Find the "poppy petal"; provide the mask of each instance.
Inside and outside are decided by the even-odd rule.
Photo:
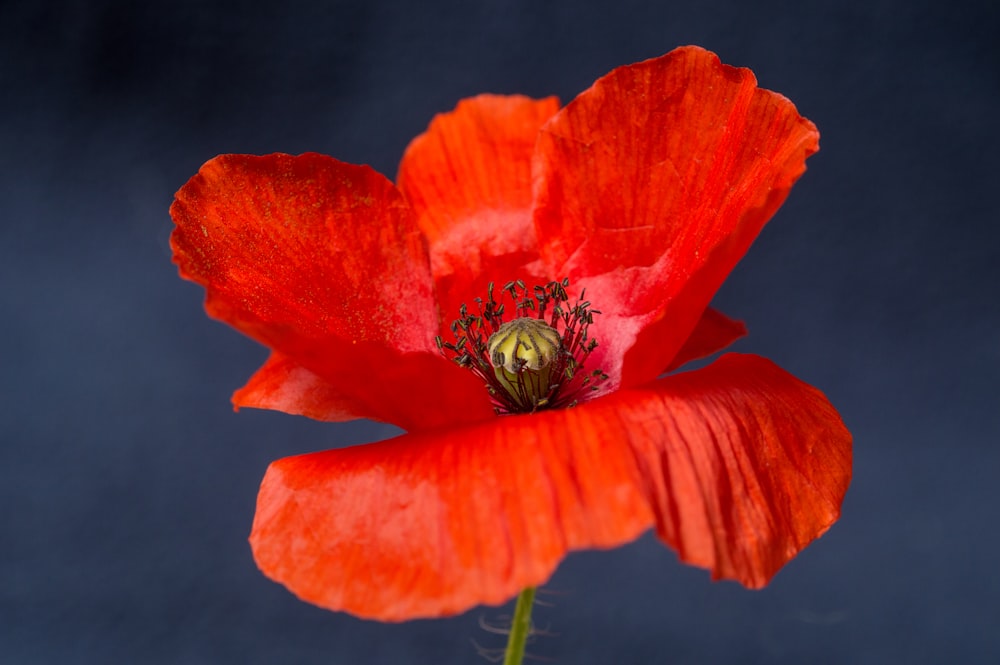
[[[398,177],[399,187],[416,211],[419,225],[429,241],[432,271],[436,282],[443,323],[448,325],[457,315],[459,305],[485,295],[488,282],[503,284],[512,280],[540,281],[527,265],[537,261],[537,242],[531,218],[532,189],[531,180],[532,151],[540,128],[558,109],[558,99],[535,100],[522,96],[482,95],[461,101],[453,111],[436,116],[425,133],[413,140],[404,154]]]
[[[494,418],[495,414],[482,386],[472,374],[451,363],[442,363],[440,358],[430,355],[408,356],[404,365],[387,369],[374,378],[361,376],[355,381],[330,382],[277,351],[273,351],[267,361],[231,398],[236,410],[243,407],[275,410],[294,415],[301,415],[318,420],[336,422],[366,417],[392,423],[410,431],[479,421]],[[380,403],[385,399],[405,399],[407,403],[400,405]]]
[[[246,385],[234,393],[232,401],[236,409],[243,407],[275,410],[325,421],[342,421],[356,418],[356,414],[365,410],[364,405],[359,404],[348,395],[340,394],[333,385],[289,358],[277,352],[272,352],[265,364],[253,375]]]
[[[526,586],[545,582],[568,550],[614,546],[631,540],[652,526],[688,562],[711,568],[714,576],[734,578],[749,586],[760,586],[784,563],[835,520],[850,472],[849,435],[822,395],[761,358],[729,355],[700,371],[670,376],[641,390],[624,391],[569,409],[500,418],[488,424],[407,435],[380,443],[283,459],[272,464],[263,480],[250,541],[260,570],[308,602],[368,618],[392,621],[457,613],[475,605],[502,603]]]
[[[462,417],[489,417],[489,402],[469,387],[477,385],[440,356],[434,343],[437,315],[425,244],[408,205],[392,183],[368,167],[351,165],[317,154],[275,156],[224,155],[211,160],[177,193],[171,212],[177,226],[170,240],[181,275],[206,287],[208,314],[229,324],[331,384],[337,393],[348,397],[337,417],[369,417],[413,429],[455,419],[442,408],[428,408],[431,398],[454,400]]]
[[[613,70],[554,116],[541,131],[535,154],[535,220],[542,258],[560,275],[568,276],[578,285],[587,287],[588,296],[605,314],[593,331],[603,346],[594,356],[595,364],[612,375],[612,387],[644,384],[668,366],[691,332],[717,289],[805,169],[804,160],[818,149],[818,132],[785,97],[758,88],[752,72],[723,65],[716,55],[696,47],[684,47],[658,58]]]
[[[693,331],[665,371],[672,371],[691,361],[704,358],[724,349],[747,334],[746,326],[740,321],[732,319],[712,308],[708,308],[702,315]]]
[[[762,357],[729,353],[702,370],[676,374],[656,382],[651,387],[633,391],[637,405],[658,397],[666,418],[642,421],[646,436],[637,436],[633,428],[631,439],[657,516],[657,534],[686,563],[709,569],[714,579],[733,579],[752,589],[764,586],[780,568],[839,519],[840,508],[851,477],[851,436],[834,408],[820,391],[807,385]]]

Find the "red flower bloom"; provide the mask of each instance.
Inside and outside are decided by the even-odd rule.
[[[818,132],[784,97],[758,88],[751,71],[723,66],[714,54],[690,46],[656,59],[616,69],[560,110],[557,101],[486,95],[462,101],[453,112],[441,115],[407,148],[396,185],[369,168],[318,155],[221,156],[209,161],[176,195],[172,244],[182,276],[206,286],[206,311],[271,348],[271,357],[233,398],[235,406],[269,408],[335,422],[364,417],[396,424],[410,432],[389,441],[283,459],[272,464],[263,480],[250,542],[260,569],[304,599],[327,608],[384,620],[442,615],[506,601],[524,587],[544,582],[568,550],[621,545],[651,528],[686,562],[751,587],[761,587],[793,556],[836,521],[851,474],[850,436],[825,396],[758,356],[729,354],[700,370],[657,378],[691,359],[719,351],[745,332],[742,326],[707,307],[713,294],[805,169],[804,160],[818,149]],[[462,305],[513,279],[540,286],[565,278],[599,310],[589,333],[601,342],[586,361],[609,375],[596,393],[581,393],[578,406],[497,418],[482,378],[444,357],[434,338],[455,339],[449,327]]]

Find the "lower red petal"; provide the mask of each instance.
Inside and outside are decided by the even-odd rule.
[[[651,399],[661,400],[664,419],[646,423],[648,436],[631,436],[657,517],[657,535],[678,552],[683,562],[710,569],[713,577],[733,579],[750,588],[762,587],[786,563],[836,521],[851,477],[851,437],[840,417],[821,392],[795,378],[764,358],[750,355],[729,354],[702,370],[672,375],[643,390],[633,391],[635,404],[648,404]]]
[[[568,550],[614,546],[631,540],[652,526],[687,562],[710,568],[714,576],[734,578],[748,586],[762,586],[787,560],[835,521],[850,475],[850,436],[822,395],[761,358],[730,355],[701,371],[671,376],[644,389],[619,392],[572,409],[498,419],[486,425],[407,435],[382,443],[283,459],[271,465],[262,483],[251,540],[256,560],[263,572],[311,603],[369,618],[397,620],[457,613],[478,604],[501,604],[524,587],[545,582]]]

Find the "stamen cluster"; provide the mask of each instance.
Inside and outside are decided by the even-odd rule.
[[[589,336],[589,327],[598,311],[591,309],[591,302],[584,300],[585,292],[571,305],[567,294],[568,278],[529,289],[522,280],[509,282],[502,287],[499,301],[495,296],[495,286],[490,282],[486,299],[475,298],[478,313],[472,313],[464,303],[459,309],[459,317],[450,325],[455,342],[445,342],[440,336],[436,338],[437,346],[457,364],[470,370],[484,381],[498,415],[528,413],[548,408],[564,408],[574,406],[589,392],[597,391],[607,375],[599,369],[586,374],[583,367],[589,355],[598,346],[597,341]],[[545,358],[544,367],[539,367],[532,356],[499,358],[501,364],[495,364],[489,341],[504,325],[508,307],[502,300],[508,300],[514,315],[509,321],[525,318],[537,320],[554,329],[557,348]]]

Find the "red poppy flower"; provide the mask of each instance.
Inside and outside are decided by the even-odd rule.
[[[544,582],[569,549],[616,547],[651,529],[685,561],[753,588],[763,586],[785,563],[836,520],[851,474],[850,436],[825,396],[759,356],[728,354],[701,370],[665,375],[687,361],[719,351],[744,333],[742,325],[709,308],[709,300],[803,172],[805,159],[818,149],[818,132],[787,99],[757,87],[751,71],[724,66],[708,51],[691,47],[611,72],[561,110],[556,100],[486,95],[462,101],[453,112],[439,115],[404,154],[396,185],[371,169],[319,155],[220,156],[208,162],[176,195],[172,244],[181,275],[206,287],[208,313],[271,348],[270,358],[232,399],[237,407],[269,408],[331,421],[367,418],[396,424],[409,433],[388,441],[283,459],[272,464],[263,480],[250,539],[260,569],[308,602],[365,617],[394,620],[458,613],[477,604],[501,604],[525,587]],[[451,329],[464,302],[473,316],[494,283],[498,295],[509,281],[558,290],[568,278],[566,313],[583,290],[595,314],[588,335],[600,342],[586,358],[586,370],[603,370],[588,392],[581,381],[557,403],[536,397],[530,413],[496,416],[497,387],[447,356],[470,356]],[[553,325],[588,324],[585,314]],[[574,369],[583,346],[566,363]]]

